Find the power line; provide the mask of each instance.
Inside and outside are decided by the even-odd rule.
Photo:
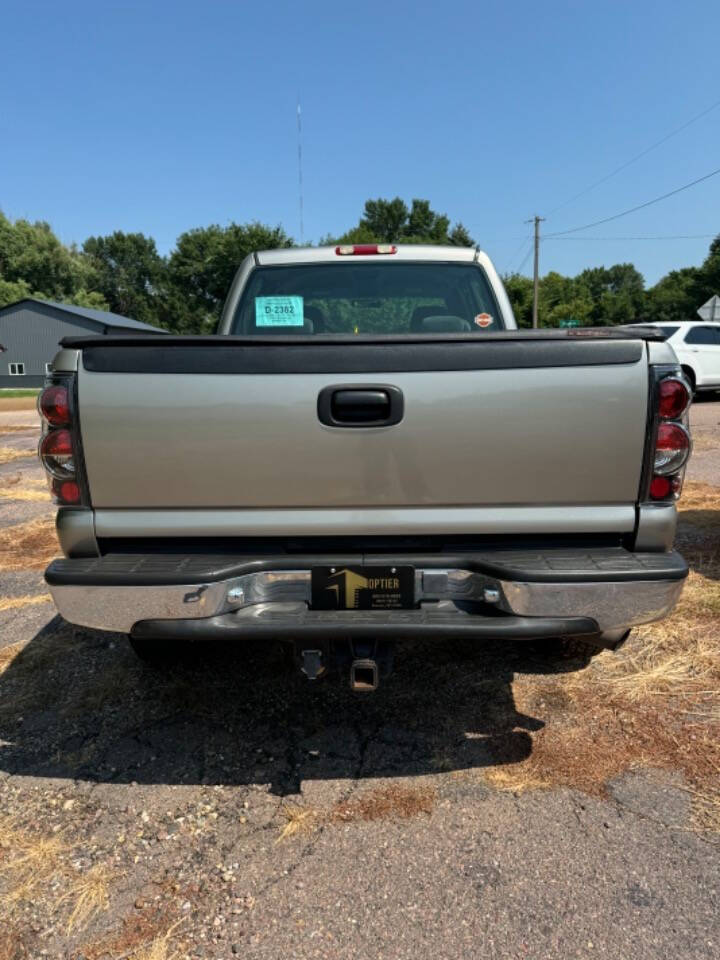
[[[679,127],[675,129],[603,177],[559,205],[549,212],[549,216],[590,192],[626,168],[675,136],[720,106],[720,99]]]
[[[650,206],[679,193],[713,177],[720,173],[720,167],[691,182],[653,199],[640,204],[622,212],[585,225],[576,227],[568,230],[560,231],[546,235],[545,239],[555,238],[561,236],[578,232],[584,230],[606,223],[610,222]]]
[[[531,238],[528,234],[522,241],[513,254],[507,259],[506,263],[511,263],[515,262],[518,256],[524,248]],[[517,270],[513,272],[518,272]]]
[[[694,235],[674,235],[652,236],[621,236],[599,237],[593,236],[585,237],[547,236],[542,239],[546,240],[570,240],[574,241],[583,240],[611,241],[615,240],[626,241],[652,241],[702,239],[710,239],[715,237],[717,234],[712,234]]]
[[[520,274],[524,268],[529,258],[533,252],[534,246],[532,241],[531,241],[527,252],[518,269],[513,272]]]

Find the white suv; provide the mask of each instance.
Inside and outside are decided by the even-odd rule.
[[[667,340],[676,354],[692,386],[695,391],[720,390],[720,324],[700,321],[687,321],[675,323],[643,323],[643,326],[655,326],[663,330],[667,335]]]

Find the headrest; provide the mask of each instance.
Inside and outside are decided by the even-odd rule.
[[[437,315],[439,308],[436,306],[422,305],[415,308],[412,314],[410,324],[410,330],[413,332],[419,332],[422,328],[422,321],[429,316]]]
[[[422,319],[416,332],[431,333],[466,332],[472,329],[468,321],[461,317],[453,315],[431,315]]]
[[[320,308],[312,306],[305,305],[303,309],[304,317],[306,323],[310,322],[312,328],[308,332],[315,332],[320,333],[325,332],[326,328],[325,316]]]

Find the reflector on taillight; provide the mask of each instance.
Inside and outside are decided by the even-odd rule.
[[[54,495],[61,503],[70,505],[79,503],[81,499],[81,492],[78,483],[74,480],[66,480],[54,479],[52,485],[52,490]]]
[[[680,379],[673,377],[666,377],[660,381],[658,388],[658,411],[660,418],[668,420],[675,420],[681,418],[689,406],[691,395],[687,385]]]
[[[68,391],[66,386],[54,384],[45,388],[38,397],[38,410],[50,426],[64,426],[69,425],[71,417]]]
[[[392,244],[356,244],[354,245],[340,245],[335,248],[336,255],[348,256],[353,255],[395,254],[398,248]]]
[[[655,475],[666,476],[676,473],[684,466],[689,456],[691,443],[689,435],[686,429],[678,423],[661,423],[658,428],[653,469]]]
[[[682,491],[683,481],[683,474],[671,476],[656,476],[652,478],[649,492],[651,500],[660,500],[677,499]]]

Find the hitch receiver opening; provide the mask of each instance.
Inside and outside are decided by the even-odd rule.
[[[352,662],[350,670],[350,685],[352,690],[358,692],[372,692],[377,689],[379,682],[379,673],[377,661],[370,659],[357,659]]]

